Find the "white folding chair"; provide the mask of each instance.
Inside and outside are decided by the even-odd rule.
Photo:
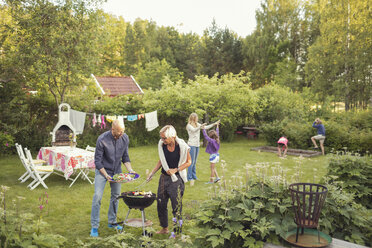
[[[92,147],[88,145],[87,146],[85,150],[93,152],[95,152],[96,148],[94,147]]]
[[[27,163],[28,163],[26,158],[22,149],[22,146],[17,143],[15,144],[17,151],[17,152],[22,163],[26,171],[18,180],[22,181],[20,182],[22,183],[26,181],[26,180],[32,176],[33,176],[33,173],[29,167]]]
[[[27,186],[28,187],[32,190],[38,186],[40,184],[42,184],[46,189],[48,188],[44,181],[44,180],[52,174],[54,170],[54,166],[53,165],[45,166],[35,165],[32,158],[31,152],[27,148],[23,149],[25,150],[27,160],[27,164],[29,167],[32,173],[31,177],[35,179]]]

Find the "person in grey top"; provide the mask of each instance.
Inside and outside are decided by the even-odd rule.
[[[98,229],[100,220],[99,215],[103,192],[107,181],[110,181],[111,195],[108,214],[108,227],[117,229],[118,230],[122,230],[122,226],[116,225],[116,217],[118,205],[117,198],[120,194],[121,190],[121,184],[113,182],[112,178],[114,175],[122,172],[121,163],[123,162],[129,172],[134,173],[133,169],[132,169],[128,152],[129,139],[127,134],[124,133],[125,128],[119,120],[115,120],[112,125],[112,129],[100,135],[97,140],[95,154],[95,164],[96,168],[95,173],[95,181],[94,185],[95,189],[92,203],[91,220],[91,225],[92,227],[90,236],[94,237],[98,237]]]

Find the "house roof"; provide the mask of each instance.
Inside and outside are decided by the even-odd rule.
[[[108,94],[111,96],[123,95],[130,94],[143,94],[143,92],[141,88],[132,76],[122,77],[96,77],[93,75],[96,81],[97,86],[101,91],[102,94]]]

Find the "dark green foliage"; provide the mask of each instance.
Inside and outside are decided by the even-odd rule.
[[[349,154],[344,154],[342,155],[334,155],[330,158],[329,163],[327,176],[331,178],[331,182],[336,182],[342,185],[342,188],[355,196],[355,201],[372,210],[372,156],[366,156],[362,157]]]
[[[372,246],[372,211],[357,203],[359,199],[355,197],[354,194],[348,193],[346,188],[343,188],[335,182],[336,183],[327,183],[328,193],[324,207],[321,213],[320,222],[320,230],[331,235],[332,237],[363,245]]]
[[[342,150],[345,146],[348,151],[363,153],[363,154],[367,152],[372,153],[372,113],[369,109],[365,111],[357,112],[351,112],[353,111],[337,114],[333,114],[330,118],[325,124],[326,130],[326,145],[331,147],[337,150]]]
[[[312,129],[309,128],[309,123],[301,121],[289,121],[287,118],[282,121],[275,121],[271,123],[263,124],[260,128],[262,135],[267,142],[271,145],[276,146],[278,141],[281,136],[286,136],[289,141],[288,146],[291,148],[299,148],[304,149],[308,148],[311,144],[310,136],[313,136]]]
[[[280,121],[286,118],[289,120],[301,120],[305,119],[309,116],[311,112],[310,108],[312,101],[311,96],[304,94],[294,92],[288,88],[284,87],[274,84],[269,84],[255,91],[258,97],[258,109],[255,113],[255,120],[257,124],[273,122],[274,121]]]
[[[224,192],[220,191],[209,201],[202,205],[201,211],[196,216],[198,222],[198,226],[204,229],[200,234],[196,241],[207,247],[262,247],[265,241],[279,243],[278,237],[282,236],[288,231],[295,227],[293,220],[293,215],[291,211],[291,203],[289,191],[283,188],[284,185],[277,186],[265,183],[254,182],[245,188],[229,190]]]
[[[259,174],[258,180],[248,181],[245,186],[240,186],[228,184],[228,190],[222,190],[214,188],[213,198],[209,201],[204,203],[196,216],[198,228],[195,244],[207,247],[262,247],[265,242],[280,243],[279,237],[284,238],[286,232],[296,228],[288,184],[283,182],[280,176],[269,177],[263,182],[264,174]],[[371,245],[371,220],[372,212],[359,204],[355,203],[354,195],[346,192],[335,184],[325,184],[329,191],[320,218],[320,230],[333,237],[364,245]]]

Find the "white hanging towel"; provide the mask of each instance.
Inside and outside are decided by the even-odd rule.
[[[117,120],[119,121],[120,125],[121,125],[125,128],[124,120],[124,116],[117,116]]]
[[[146,113],[145,114],[146,125],[147,131],[151,131],[158,127],[159,126],[157,116],[157,111],[152,111],[154,112]]]
[[[96,113],[95,114],[94,112],[92,121],[93,127],[95,127],[97,122]]]
[[[82,134],[84,129],[86,114],[85,112],[76,111],[71,109],[70,110],[70,119],[71,123],[75,129],[77,134]]]

